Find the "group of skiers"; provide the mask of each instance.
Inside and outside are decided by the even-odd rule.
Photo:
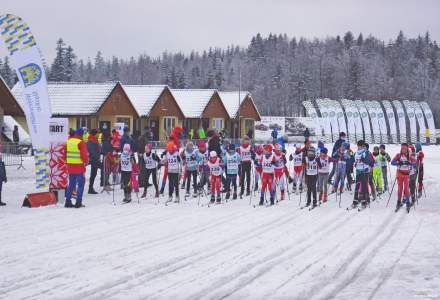
[[[295,146],[295,150],[287,157],[283,138],[274,140],[270,143],[252,145],[250,137],[245,136],[239,145],[234,145],[227,138],[219,142],[218,135],[208,136],[207,140],[199,140],[197,145],[188,140],[183,148],[180,147],[180,132],[177,127],[171,135],[164,150],[155,149],[151,143],[146,143],[142,151],[134,151],[131,141],[125,133],[118,141],[118,145],[104,155],[102,179],[105,191],[112,191],[111,185],[120,184],[124,192],[123,202],[128,203],[132,201],[132,191],[138,195],[140,187],[144,188],[141,198],[147,198],[148,187],[154,186],[156,199],[164,192],[168,181],[168,202],[180,202],[179,188],[186,190],[185,199],[191,196],[196,197],[210,194],[210,203],[222,203],[223,193],[225,200],[241,198],[245,195],[252,197],[251,190],[259,191],[259,205],[272,205],[289,195],[289,184],[293,184],[292,193],[299,194],[306,190],[306,207],[313,208],[328,201],[329,195],[334,193],[338,196],[348,190],[354,192],[354,198],[351,208],[365,208],[380,195],[389,190],[390,180],[390,165],[397,167],[396,178],[392,186],[397,182],[398,192],[397,210],[405,203],[408,210],[422,193],[423,187],[423,163],[424,155],[419,142],[415,145],[402,144],[400,152],[392,160],[384,145],[376,146],[370,151],[369,145],[362,140],[358,141],[356,151],[352,150],[346,139],[346,134],[342,131],[330,154],[320,140],[315,148],[307,138],[303,145]],[[81,158],[79,149],[75,154],[74,160]],[[71,192],[67,191],[67,198],[71,197]],[[76,179],[80,182],[84,185],[83,180]]]

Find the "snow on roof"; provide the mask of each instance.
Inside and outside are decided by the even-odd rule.
[[[216,91],[215,89],[170,89],[178,105],[184,114],[185,118],[200,118],[205,108]]]
[[[166,87],[166,85],[122,85],[123,88],[134,107],[137,112],[139,116],[148,116],[151,110],[161,94]]]
[[[238,112],[239,108],[239,104],[238,102],[240,101],[240,105],[242,104],[246,97],[246,96],[250,94],[248,91],[221,91],[223,92],[219,92],[220,97],[227,111],[230,118],[235,118]],[[240,96],[240,100],[239,99]]]
[[[51,111],[53,115],[87,115],[96,113],[115,87],[117,83],[115,82],[97,83],[84,83],[48,82],[48,89],[49,97],[51,104]],[[13,94],[22,108],[23,108],[22,90],[21,84],[17,83],[12,90]]]
[[[12,116],[9,116],[5,115],[4,118],[4,124],[3,122],[4,132],[3,132],[12,142],[13,138],[13,132],[14,126],[17,126],[18,128],[20,143],[30,143],[31,141],[30,136]]]

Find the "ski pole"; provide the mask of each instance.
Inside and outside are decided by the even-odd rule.
[[[397,180],[397,175],[392,186],[392,188],[388,199],[386,207],[388,207],[389,203],[390,200],[395,186],[395,184]]]

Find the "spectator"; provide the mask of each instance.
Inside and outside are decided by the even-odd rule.
[[[246,135],[250,138],[248,139],[251,139],[252,141],[253,137],[253,130],[251,129],[249,129]]]
[[[13,134],[13,142],[18,144],[20,140],[19,135],[18,126],[16,125],[14,125]]]
[[[130,131],[128,127],[126,126],[123,131],[123,135],[120,140],[120,152],[122,152],[125,144],[129,144],[131,149],[132,153],[136,152],[135,146],[133,140],[130,135]]]
[[[103,156],[103,162],[101,166],[101,176],[100,185],[105,188],[104,189],[104,190],[109,191],[109,187],[110,163],[107,158],[108,154],[112,152],[113,148],[111,144],[111,140],[108,131],[104,131],[102,136],[101,153]]]
[[[87,146],[82,139],[84,132],[80,127],[76,131],[74,136],[68,138],[67,143],[67,150],[66,155],[67,169],[69,177],[69,183],[68,187],[66,191],[66,198],[65,207],[73,207],[79,208],[84,206],[82,203],[82,199],[84,188],[86,167],[89,161]],[[73,206],[71,201],[73,190],[76,188],[77,193],[76,194],[76,201],[75,206]]]
[[[310,132],[308,128],[306,128],[304,132],[304,137],[305,139],[309,139],[310,135]]]
[[[188,131],[188,136],[190,140],[193,140],[194,138],[194,129],[190,129],[189,133]]]
[[[271,135],[273,142],[274,144],[277,140],[278,136],[278,128],[276,127],[272,130]]]
[[[88,137],[87,145],[89,157],[89,161],[91,168],[90,176],[89,181],[89,185],[88,194],[97,194],[97,193],[94,189],[94,182],[96,178],[99,167],[100,169],[101,160],[100,162],[101,147],[97,139],[97,131],[96,129],[92,129]]]
[[[339,138],[335,143],[333,147],[332,153],[332,157],[335,157],[340,147],[344,144],[346,140],[346,136],[345,132],[340,132],[339,137]],[[331,184],[331,181],[336,169],[336,164],[333,164],[333,166],[328,179],[329,184]]]
[[[198,130],[198,133],[199,139],[203,139],[203,141],[206,137],[205,131],[201,123]]]
[[[114,148],[119,150],[120,148],[120,141],[121,137],[119,131],[113,128],[112,133],[111,143],[113,147]]]
[[[208,153],[212,152],[210,151],[214,151],[216,152],[218,157],[220,157],[222,153],[220,145],[220,139],[218,134],[214,131],[212,136],[211,137],[208,142]]]
[[[5,166],[4,161],[3,163],[1,152],[0,155],[0,206],[5,206],[6,204],[7,203],[2,202],[2,185],[7,182],[7,178]]]

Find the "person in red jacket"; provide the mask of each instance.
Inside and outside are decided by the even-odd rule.
[[[86,166],[88,165],[89,159],[87,146],[82,139],[83,135],[83,130],[80,128],[75,131],[75,135],[68,137],[66,148],[67,148],[66,155],[67,169],[69,176],[69,183],[68,187],[66,191],[66,198],[65,207],[73,207],[71,200],[73,190],[77,188],[75,208],[85,207],[82,203],[82,198],[84,189],[85,179]]]
[[[421,142],[417,142],[415,146],[417,165],[418,187],[418,192],[416,197],[421,198],[423,189],[424,168],[424,158],[425,156],[422,150]]]
[[[390,164],[397,167],[396,179],[398,184],[398,198],[396,207],[396,211],[399,210],[402,205],[402,194],[404,194],[405,201],[408,212],[411,205],[410,199],[409,182],[409,178],[411,167],[416,167],[416,161],[414,157],[410,155],[408,145],[407,143],[401,143],[401,149],[400,153],[396,154]]]

